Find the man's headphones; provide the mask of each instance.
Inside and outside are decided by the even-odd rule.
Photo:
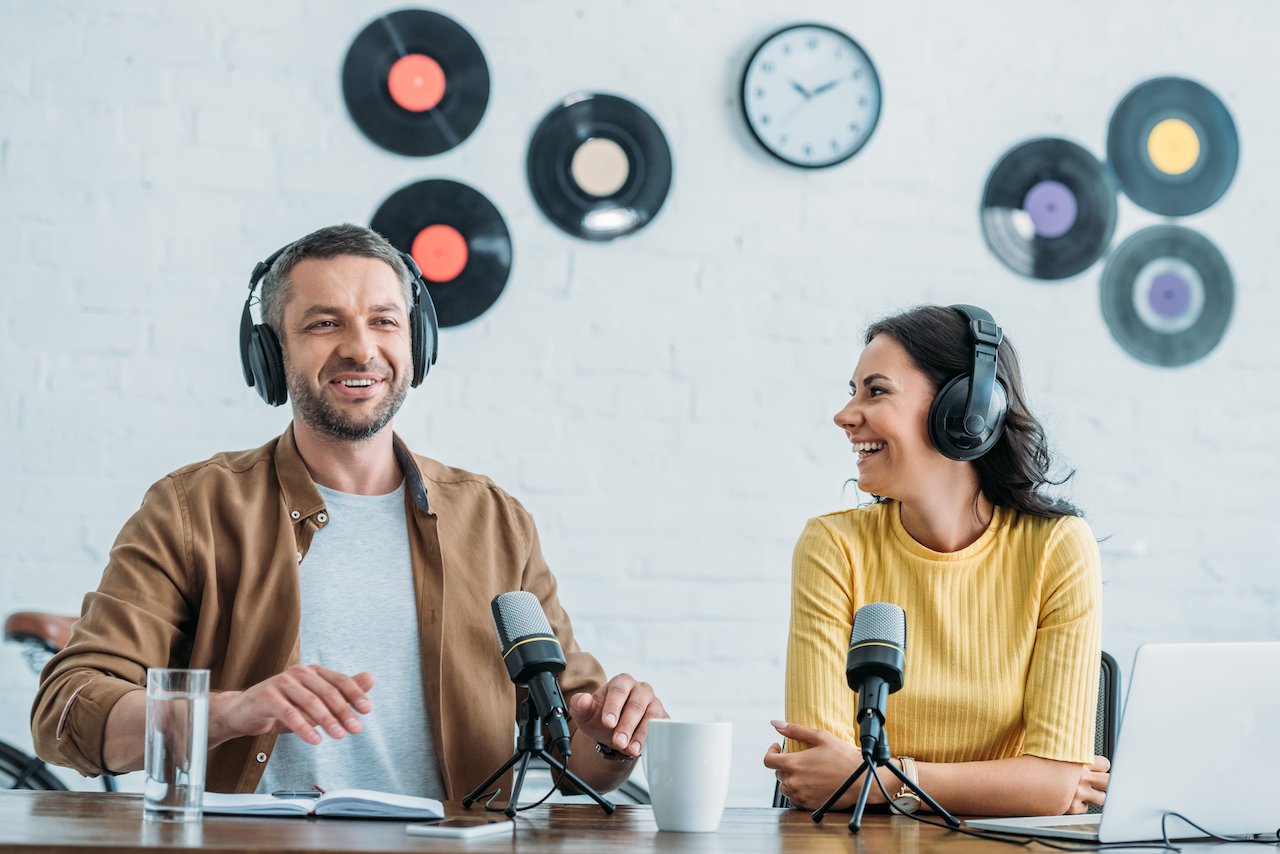
[[[931,406],[928,418],[929,435],[935,447],[948,458],[959,461],[973,461],[990,451],[1002,434],[1007,410],[1007,394],[1003,384],[996,376],[998,349],[1004,334],[988,312],[975,306],[958,304],[950,306],[966,319],[973,344],[972,363],[969,371],[950,380],[937,394]]]
[[[243,309],[240,327],[240,352],[245,381],[270,405],[279,406],[289,399],[281,346],[275,331],[266,323],[254,324],[250,311],[257,285],[280,256],[294,244],[289,244],[273,253],[254,267],[249,283],[249,294]],[[408,253],[399,252],[411,276],[412,303],[409,308],[413,376],[410,386],[418,387],[437,358],[438,342],[438,324],[434,305],[417,264]]]

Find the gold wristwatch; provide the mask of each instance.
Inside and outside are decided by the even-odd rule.
[[[892,803],[895,809],[904,814],[913,814],[921,808],[921,800],[915,792],[904,784],[892,798]],[[898,758],[901,763],[903,772],[909,779],[918,784],[918,778],[915,760],[911,757],[903,756]]]

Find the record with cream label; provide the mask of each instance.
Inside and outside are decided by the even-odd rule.
[[[1101,310],[1114,339],[1134,357],[1154,365],[1176,367],[1197,361],[1212,351],[1223,338],[1234,307],[1234,285],[1231,272],[1221,252],[1205,236],[1181,226],[1164,225],[1145,228],[1123,241],[1106,263],[1101,282]]]
[[[527,174],[532,194],[540,209],[553,223],[572,236],[603,242],[641,229],[651,221],[665,202],[672,179],[672,160],[669,145],[659,125],[643,108],[623,98],[604,94],[579,93],[566,98],[543,119],[532,136],[527,157]]]
[[[983,194],[980,211],[982,231],[990,249],[1001,262],[1021,275],[1043,280],[1058,280],[1077,275],[1094,263],[1107,248],[1116,224],[1116,193],[1107,171],[1093,155],[1075,143],[1059,138],[1039,138],[1022,143],[1005,153],[989,175]]]
[[[1184,216],[1204,210],[1223,196],[1233,180],[1239,156],[1239,141],[1232,117],[1223,102],[1205,86],[1185,78],[1163,77],[1142,83],[1127,94],[1114,111],[1108,130],[1107,149],[1109,162],[1123,191],[1137,204],[1153,212],[1169,216]]]
[[[457,146],[476,129],[485,111],[490,93],[489,69],[479,45],[467,30],[447,16],[426,10],[410,9],[385,14],[368,24],[350,46],[342,71],[343,97],[354,122],[371,141],[395,153],[413,156],[435,155]]]
[[[397,248],[412,255],[420,269],[435,306],[440,327],[458,326],[474,319],[492,307],[505,288],[512,265],[512,244],[508,229],[499,211],[484,195],[467,185],[450,180],[433,179],[416,182],[401,188],[385,200],[374,215],[370,227],[383,236]]]

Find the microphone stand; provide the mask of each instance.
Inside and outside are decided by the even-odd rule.
[[[914,781],[908,778],[890,759],[891,754],[884,728],[880,727],[874,751],[863,751],[863,761],[855,772],[835,791],[823,805],[812,813],[812,820],[819,824],[836,802],[862,775],[866,773],[853,814],[848,826],[851,833],[858,833],[871,787],[874,783],[877,767],[885,765],[905,785],[913,791],[938,815],[952,828],[959,828],[962,823],[938,804]]]
[[[599,804],[606,814],[613,814],[616,807],[573,773],[559,760],[546,751],[541,722],[530,700],[526,698],[521,702],[519,727],[516,750],[510,758],[461,801],[466,810],[494,783],[518,762],[519,766],[510,798],[504,812],[510,819],[516,815],[519,797],[530,760],[535,757],[540,758],[583,793]]]

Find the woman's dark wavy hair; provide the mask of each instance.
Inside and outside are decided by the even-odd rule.
[[[996,374],[1007,391],[1008,407],[1003,434],[991,450],[973,463],[977,471],[980,490],[992,503],[1034,516],[1049,518],[1084,515],[1072,503],[1043,493],[1044,487],[1062,485],[1075,474],[1072,470],[1059,480],[1052,479],[1053,462],[1043,428],[1028,409],[1016,352],[1006,337],[999,347]],[[917,367],[929,377],[936,391],[953,378],[970,370],[973,348],[967,321],[956,309],[940,306],[919,306],[877,321],[867,330],[865,343],[882,334],[890,336],[903,346]]]

